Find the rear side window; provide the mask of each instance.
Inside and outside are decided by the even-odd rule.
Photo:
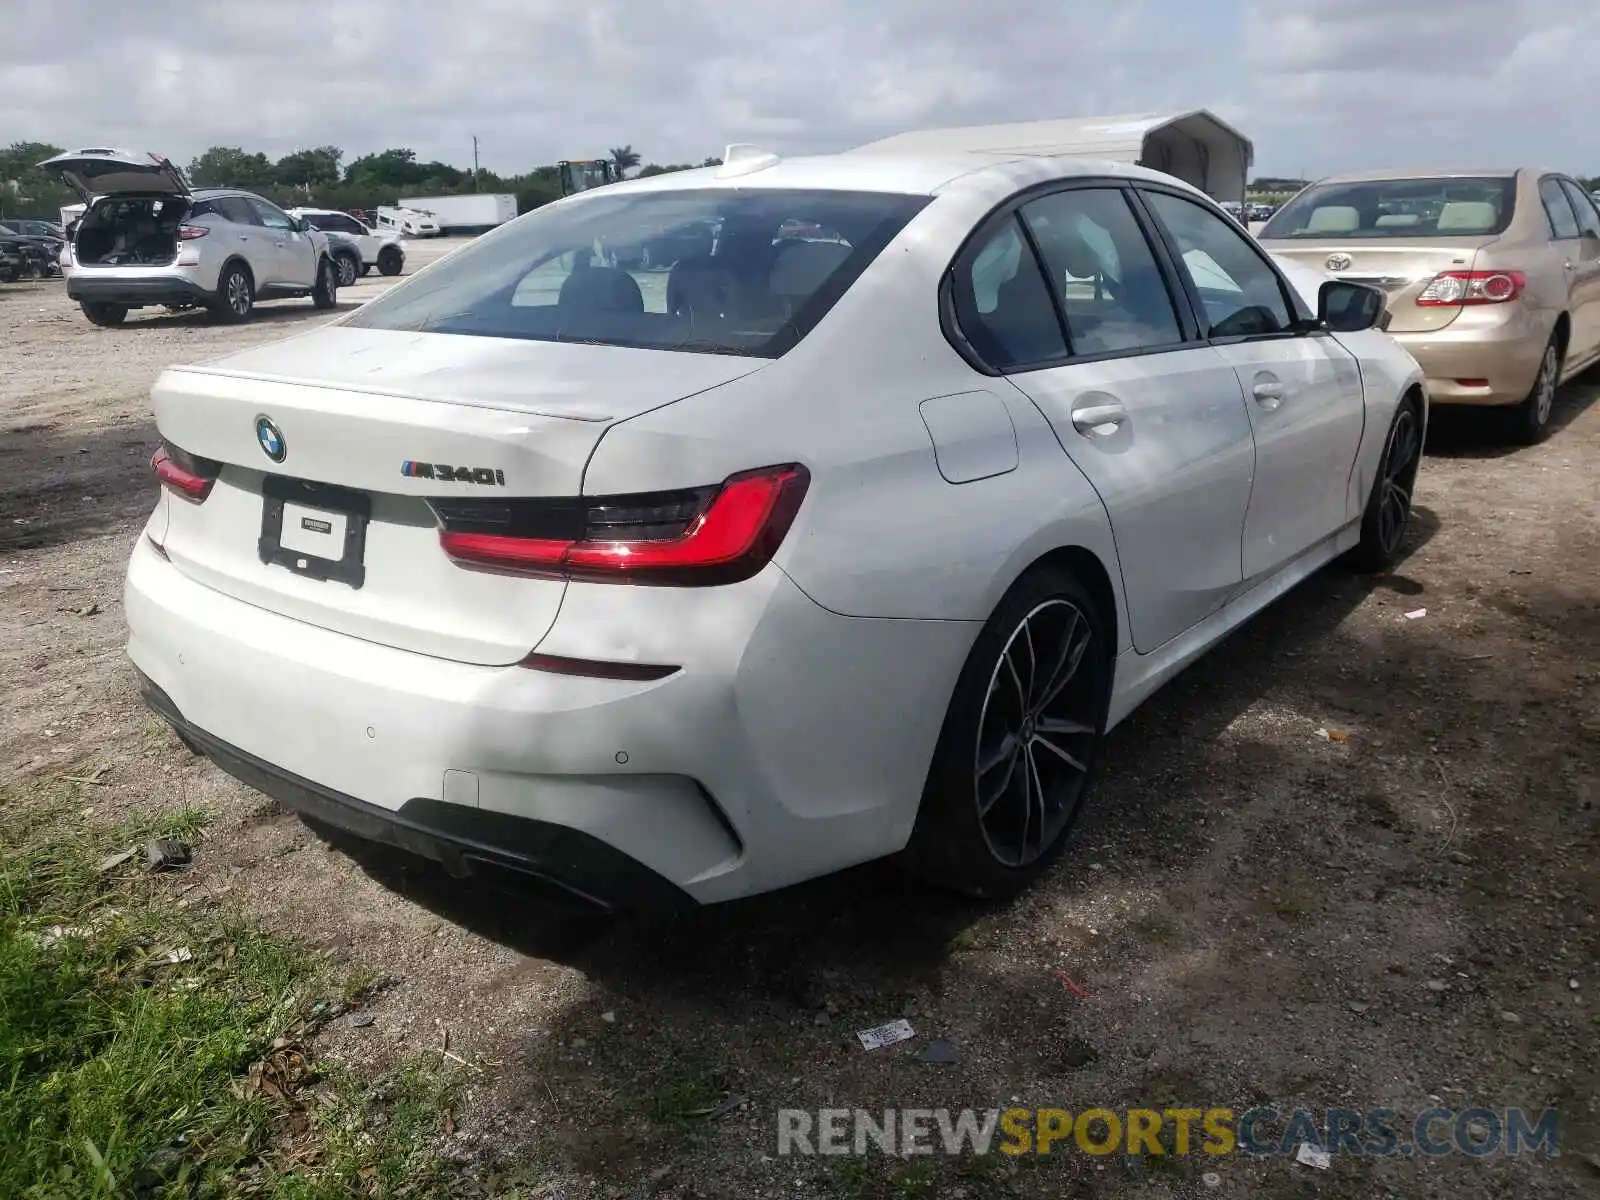
[[[1165,192],[1145,191],[1144,197],[1174,243],[1182,265],[1201,304],[1211,337],[1260,336],[1288,331],[1292,320],[1282,283],[1246,234],[1235,223],[1197,203]]]
[[[1024,206],[1020,211],[1051,276],[1051,286],[1065,316],[1073,354],[1079,356],[1150,349],[1181,343],[1182,334],[1170,294],[1143,232],[1121,189],[1092,188],[1071,190],[1043,197]]]
[[[1313,185],[1293,198],[1259,232],[1260,239],[1345,240],[1364,238],[1478,237],[1503,233],[1510,223],[1515,209],[1516,181],[1512,176],[1495,177],[1450,177],[1371,180]]]
[[[1580,234],[1589,237],[1600,238],[1600,215],[1591,196],[1586,193],[1573,181],[1562,179],[1561,185],[1569,200],[1577,218]]]
[[[361,308],[346,323],[352,326],[771,357],[781,355],[816,325],[887,244],[931,197],[824,190],[686,188],[672,191],[587,196],[545,207],[509,223]]]
[[[1547,176],[1539,185],[1540,196],[1554,237],[1559,240],[1576,238],[1580,235],[1577,219],[1558,179]]]
[[[1017,369],[1066,357],[1067,345],[1045,277],[1023,233],[1018,216],[1012,215],[1004,221],[953,271],[952,298],[956,321],[973,351],[988,365],[999,370]]]

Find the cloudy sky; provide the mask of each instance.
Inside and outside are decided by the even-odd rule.
[[[1257,173],[1284,175],[1413,163],[1484,165],[1532,161],[1585,174],[1600,172],[1600,4],[1549,0],[511,0],[6,0],[0,7],[0,143],[21,140],[158,150],[183,163],[210,145],[235,145],[277,156],[305,145],[339,144],[349,158],[384,147],[409,146],[420,156],[469,165],[474,133],[486,167],[508,174],[564,157],[594,156],[627,142],[652,162],[697,160],[733,141],[752,141],[783,153],[834,150],[913,127],[1209,107],[1255,139]]]

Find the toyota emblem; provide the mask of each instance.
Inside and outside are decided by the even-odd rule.
[[[1348,269],[1352,264],[1352,259],[1349,254],[1340,252],[1332,254],[1326,260],[1326,268],[1332,271],[1340,271]]]

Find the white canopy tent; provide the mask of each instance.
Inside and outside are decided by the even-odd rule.
[[[1253,143],[1226,123],[1204,109],[1186,112],[1053,120],[907,132],[858,147],[850,153],[905,154],[975,153],[999,157],[1040,156],[1109,160],[1137,164],[1175,176],[1221,201],[1242,201],[1253,158]]]

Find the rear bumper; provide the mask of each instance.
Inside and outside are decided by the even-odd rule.
[[[1398,333],[1391,335],[1414,357],[1425,372],[1430,399],[1435,404],[1502,406],[1520,404],[1531,391],[1551,330],[1535,323],[1529,316],[1519,316],[1503,325],[1489,328],[1456,328],[1461,319],[1443,330],[1429,333]]]
[[[179,276],[151,276],[136,278],[118,278],[114,276],[97,276],[97,268],[74,268],[67,278],[68,297],[78,302],[116,304],[132,307],[173,304],[208,304],[215,298],[193,280]]]
[[[677,674],[649,681],[607,679],[450,661],[323,629],[240,601],[191,579],[142,536],[130,558],[125,593],[129,653],[157,710],[231,773],[311,816],[471,871],[500,866],[611,908],[717,902],[767,891],[896,852],[909,836],[950,691],[976,630],[969,623],[848,619],[821,609],[776,569],[729,589],[655,589],[573,585],[541,653],[611,658],[632,635],[644,662],[682,663]]]
[[[659,912],[692,907],[693,901],[682,890],[604,842],[570,827],[424,798],[411,799],[392,811],[341,793],[294,774],[219,739],[187,720],[168,695],[140,671],[139,687],[146,704],[194,747],[229,775],[308,818],[371,841],[391,845],[442,864],[450,874],[548,894],[606,911],[625,910]]]

